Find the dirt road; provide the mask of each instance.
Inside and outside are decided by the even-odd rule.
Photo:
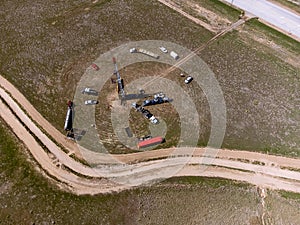
[[[151,181],[157,179],[166,178],[170,176],[187,176],[191,175],[204,176],[215,176],[244,181],[263,187],[277,189],[300,192],[300,172],[295,171],[300,169],[300,160],[283,157],[274,156],[251,152],[225,150],[221,149],[217,151],[216,159],[212,159],[209,155],[207,157],[205,149],[195,149],[192,157],[181,155],[175,155],[171,158],[161,159],[163,157],[167,157],[171,154],[173,149],[167,149],[123,155],[116,155],[112,157],[109,155],[93,153],[97,159],[98,163],[115,163],[119,161],[133,164],[129,166],[121,164],[113,166],[98,168],[91,168],[83,165],[75,161],[64,152],[38,128],[9,95],[1,87],[0,92],[1,97],[15,114],[14,116],[4,103],[0,104],[0,114],[17,135],[26,145],[35,159],[48,174],[55,177],[69,186],[73,192],[80,194],[89,193],[93,194],[119,190]],[[39,123],[40,120],[45,120],[14,87],[2,77],[0,77],[1,85],[4,88],[22,105],[28,115],[38,123],[52,137],[58,136],[57,142],[70,151],[77,151],[77,145],[65,140],[63,135],[47,122]],[[27,130],[28,128],[47,148],[52,153],[48,155]],[[98,178],[93,180],[85,178],[85,176]],[[19,120],[20,120],[27,126],[26,130]],[[74,173],[64,168],[69,168],[77,173]],[[105,177],[114,180],[115,182],[102,178]],[[293,170],[282,169],[287,167]],[[9,84],[7,89],[5,84]],[[26,104],[23,103],[25,99]],[[202,166],[206,164],[209,166]]]
[[[201,20],[194,17],[183,11],[180,7],[176,6],[176,4],[174,2],[166,0],[157,0],[161,3],[176,11],[185,17],[197,24],[201,26],[210,31],[215,33],[217,31],[214,29],[208,24],[202,21]]]
[[[20,122],[16,117],[4,103],[0,100],[0,112],[1,116],[12,129],[16,135],[27,147],[32,155],[46,173],[45,175],[52,180],[51,177],[57,178],[61,182],[57,184],[64,189],[70,190],[78,194],[84,194],[88,193],[92,194],[110,191],[115,190],[119,190],[118,187],[111,182],[105,180],[94,183],[90,180],[85,179],[78,176],[64,169],[56,158],[50,157],[38,143],[36,140]],[[50,142],[50,140],[47,141]]]

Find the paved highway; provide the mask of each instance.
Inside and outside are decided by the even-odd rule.
[[[272,25],[281,29],[284,31],[293,35],[300,39],[300,16],[294,13],[275,4],[265,0],[225,0],[226,2],[231,3],[236,6],[264,20]]]

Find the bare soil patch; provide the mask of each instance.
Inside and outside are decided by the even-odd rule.
[[[108,149],[113,153],[130,153],[132,151],[118,141],[116,135],[113,130],[111,122],[111,101],[119,99],[116,93],[116,84],[112,84],[110,80],[104,85],[99,96],[99,99],[102,103],[96,106],[96,122],[101,140],[106,147]],[[190,95],[193,100],[200,115],[200,120],[201,126],[199,138],[199,146],[205,146],[208,140],[210,128],[210,114],[207,100],[201,88],[194,82],[187,85],[183,83],[187,75],[185,73],[185,77],[180,76],[181,71],[177,69],[169,73],[165,78],[175,81],[178,84]],[[158,148],[165,148],[175,146],[178,144],[180,133],[180,122],[178,114],[170,103],[163,104],[149,107],[150,112],[162,120],[166,122],[168,129],[166,136],[166,142],[158,146]],[[158,63],[145,63],[133,64],[119,71],[124,81],[126,91],[126,84],[143,77],[153,76],[154,77],[161,74],[169,68],[170,66]],[[149,134],[149,126],[150,122],[144,118],[142,114],[132,109],[130,116],[130,127],[133,133],[137,137],[145,136]],[[152,95],[156,93],[150,93],[145,86],[145,93]],[[137,99],[137,103],[141,103],[144,99]],[[137,88],[136,93],[126,93],[129,94],[138,94],[139,90]],[[103,99],[109,100],[104,103]],[[172,95],[167,97],[172,99]],[[161,90],[163,93],[163,86]]]

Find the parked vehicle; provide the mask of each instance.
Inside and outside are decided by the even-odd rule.
[[[158,124],[159,122],[157,118],[152,114],[151,114],[149,110],[145,109],[141,106],[136,103],[132,103],[132,107],[136,109],[136,111],[140,112],[141,114],[153,124]]]
[[[162,46],[158,48],[164,53],[167,53],[169,51],[164,47]]]
[[[152,124],[158,124],[159,122],[157,118],[153,116],[151,116],[150,119],[149,119]]]
[[[176,60],[179,59],[179,56],[176,52],[172,51],[170,52],[170,56]]]
[[[152,136],[151,135],[147,135],[147,136],[142,137],[138,140],[142,141],[147,140],[152,138]]]
[[[185,84],[189,84],[193,79],[193,77],[189,76],[185,79],[184,83],[185,81]]]
[[[85,105],[95,105],[99,103],[97,100],[86,100],[85,103]]]
[[[130,51],[130,53],[136,53],[137,51],[137,49],[135,48],[131,48]]]
[[[157,97],[156,95],[156,98],[148,100],[143,101],[142,106],[145,107],[143,106],[148,106],[153,105],[160,104],[164,103],[169,102],[169,98],[167,97],[162,97],[164,98],[160,97]]]
[[[163,98],[165,97],[165,94],[161,92],[156,94],[155,93],[154,98],[160,98],[158,97]]]
[[[98,92],[97,91],[90,88],[85,88],[81,91],[83,95],[84,94],[93,95],[98,95]]]
[[[91,65],[94,70],[98,71],[99,69],[99,67],[94,63],[91,64]]]

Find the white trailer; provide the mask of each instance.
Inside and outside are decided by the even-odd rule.
[[[64,126],[64,130],[69,131],[73,130],[72,129],[72,121],[73,123],[72,119],[73,113],[72,108],[73,104],[70,100],[68,103],[68,108],[66,117]]]
[[[176,52],[172,51],[170,52],[170,56],[176,60],[179,59],[179,56]]]
[[[141,53],[147,55],[156,59],[160,58],[158,57],[160,56],[154,53],[141,48],[131,48],[130,51],[130,53]]]

